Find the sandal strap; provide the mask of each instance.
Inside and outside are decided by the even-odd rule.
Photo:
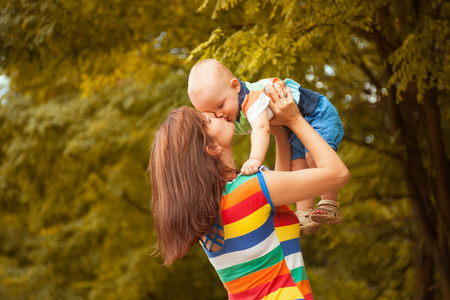
[[[296,215],[300,222],[300,225],[303,226],[307,224],[313,223],[311,219],[310,218],[311,214],[314,210],[315,209],[311,208],[306,211],[299,211],[295,212]]]
[[[316,209],[315,210],[315,211],[320,210],[326,211],[327,213],[327,215],[333,214],[336,216],[340,216],[341,212],[340,211],[339,202],[333,200],[325,199],[320,201],[319,201]],[[322,207],[319,206],[323,205],[322,206]]]
[[[306,211],[297,211],[296,214],[298,217],[305,218],[307,216],[311,215],[311,214],[314,209],[312,208],[311,208]]]
[[[330,205],[335,206],[339,208],[339,202],[333,200],[325,199],[324,200],[320,200],[317,205],[318,208],[321,205]]]

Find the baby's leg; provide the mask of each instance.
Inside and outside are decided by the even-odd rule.
[[[314,210],[314,205],[315,201],[314,197],[306,200],[299,201],[295,204],[297,209],[296,214],[300,222],[300,235],[301,237],[307,234],[313,234],[320,230],[322,226],[321,224],[313,222],[311,219],[311,214]],[[308,168],[307,162],[306,162],[305,158],[296,158],[291,163],[291,169],[292,171],[304,169]]]
[[[330,200],[337,201],[338,195],[338,190],[334,190],[329,192],[328,192],[321,195],[321,199],[324,200]],[[312,157],[308,151],[305,155],[306,161],[308,168],[316,168],[316,165]]]
[[[296,159],[291,161],[291,170],[293,171],[305,169],[309,168],[309,167],[305,158],[298,158]],[[309,209],[314,207],[315,199],[311,198],[309,199],[297,202],[296,205],[297,211],[306,211]]]
[[[311,220],[318,223],[323,224],[332,224],[341,223],[342,219],[339,207],[339,203],[337,202],[338,194],[338,190],[335,190],[328,192],[321,195],[321,201],[319,201],[318,206],[311,214]],[[309,168],[315,168],[316,165],[312,157],[309,152],[305,154],[307,164]]]

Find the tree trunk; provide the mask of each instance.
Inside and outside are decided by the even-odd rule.
[[[426,170],[423,163],[423,156],[419,141],[419,133],[418,126],[420,122],[419,118],[424,117],[420,114],[419,105],[414,90],[408,90],[403,96],[403,100],[398,104],[396,104],[395,93],[394,87],[390,92],[390,98],[388,102],[391,120],[391,130],[397,134],[399,148],[403,150],[404,162],[402,166],[409,197],[411,201],[413,212],[413,216],[418,228],[418,233],[417,242],[423,241],[423,249],[418,253],[416,263],[416,279],[415,294],[417,300],[425,300],[432,299],[430,295],[433,288],[434,276],[428,277],[431,273],[427,256],[431,255],[435,268],[442,273],[443,266],[438,264],[445,263],[438,240],[438,234],[436,230],[438,223],[436,220],[436,208],[431,199],[432,192],[431,177],[431,173]],[[440,275],[446,277],[445,273]],[[424,279],[425,275],[429,278]]]
[[[432,168],[435,172],[436,203],[438,207],[438,212],[441,214],[448,231],[450,229],[450,210],[447,209],[450,203],[450,177],[443,138],[441,124],[441,120],[437,103],[437,97],[432,95],[437,93],[437,91],[427,93],[424,98],[425,126],[426,126],[427,134],[431,157]]]
[[[439,270],[440,276],[442,294],[444,299],[450,299],[450,260],[448,256],[450,248],[450,212],[448,209],[450,202],[450,177],[443,138],[440,115],[437,103],[437,91],[430,91],[425,95],[424,100],[425,121],[424,123],[427,134],[429,147],[431,155],[431,167],[432,171],[435,175],[433,188],[436,202],[436,209],[438,222],[437,226],[438,240],[439,247],[438,254],[439,261],[436,262],[437,269]]]
[[[433,287],[434,279],[434,263],[432,258],[430,254],[425,249],[423,241],[417,243],[416,252],[416,259],[415,286],[415,300],[435,300],[435,289],[429,287]]]

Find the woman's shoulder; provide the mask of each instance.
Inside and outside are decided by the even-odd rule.
[[[244,185],[245,186],[256,186],[260,187],[261,183],[261,181],[264,181],[264,178],[262,174],[263,171],[271,171],[266,166],[262,165],[257,173],[250,175],[244,175],[241,173],[233,180],[227,183],[226,186],[226,193],[229,193],[238,188]]]
[[[257,179],[257,174],[249,175],[243,175],[241,172],[234,180],[230,181],[226,184],[226,188],[227,190],[236,188],[255,179]]]

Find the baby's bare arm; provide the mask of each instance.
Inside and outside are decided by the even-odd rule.
[[[259,167],[263,162],[269,145],[270,139],[270,128],[267,110],[266,110],[258,116],[252,123],[251,144],[251,151],[249,159],[245,162],[241,170],[244,175],[248,175],[253,174],[257,172]]]
[[[270,128],[267,110],[266,110],[258,116],[252,123],[251,144],[251,149],[250,158],[258,159],[262,162],[264,159],[269,145],[270,139]]]

